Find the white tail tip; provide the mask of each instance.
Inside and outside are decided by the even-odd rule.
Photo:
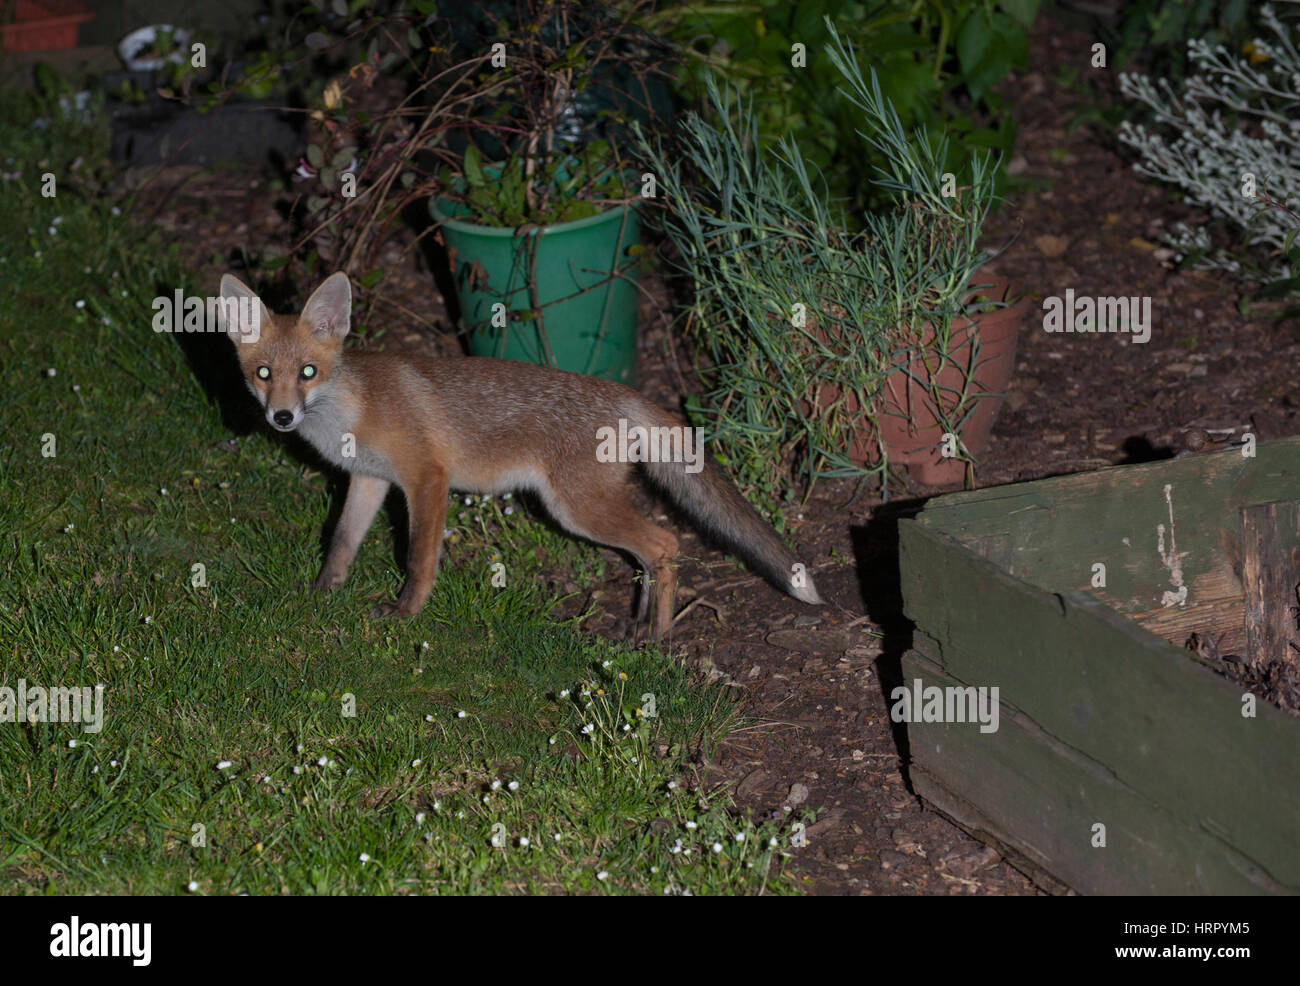
[[[814,584],[809,580],[806,585],[798,587],[790,586],[788,590],[790,595],[799,600],[811,605],[824,605],[824,601],[817,591]]]

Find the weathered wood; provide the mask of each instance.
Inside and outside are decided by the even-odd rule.
[[[1295,498],[1300,491],[1300,440],[1260,444],[1255,461],[1228,452],[997,489],[950,495],[933,501],[913,520],[900,522],[900,565],[905,613],[916,624],[910,665],[924,678],[999,688],[1005,727],[989,736],[959,725],[914,723],[908,728],[916,776],[946,813],[987,824],[999,840],[1078,889],[1103,892],[1300,892],[1300,722],[1264,702],[1243,717],[1243,693],[1209,661],[1156,636],[1117,609],[1160,623],[1178,645],[1183,631],[1230,627],[1234,604],[1241,636],[1240,509]],[[1126,851],[1099,853],[1076,841],[1079,828],[1101,820]],[[1096,561],[1106,566],[1106,586],[1093,585],[1089,576]]]
[[[1300,503],[1268,503],[1241,510],[1243,559],[1242,563],[1245,600],[1245,655],[1249,663],[1257,665],[1277,660],[1300,665],[1300,631],[1297,627],[1297,589],[1300,585]]]
[[[917,793],[975,835],[1000,846],[1010,846],[1035,869],[1042,869],[1079,893],[1112,895],[1285,893],[1290,890],[1195,820],[1169,812],[1143,792],[1121,782],[1100,763],[1042,731],[1033,720],[1007,706],[995,740],[967,724],[928,724],[916,731],[928,748],[924,757],[913,738],[912,784]],[[904,673],[943,687],[962,684],[948,677],[917,651],[904,655]],[[979,801],[970,800],[972,787],[979,791]]]
[[[1212,626],[1224,604],[1243,604],[1238,554],[1234,559],[1232,540],[1241,537],[1235,518],[1240,508],[1295,498],[1300,484],[1300,440],[1288,439],[1259,445],[1253,458],[1234,450],[1139,465],[1114,467],[1087,473],[991,489],[945,495],[930,502],[917,520],[965,541],[1001,534],[1008,539],[1011,573],[1050,592],[1079,589],[1138,619],[1175,607],[1185,613],[1205,606]],[[1106,563],[1106,585],[1093,587],[1093,563]],[[1183,586],[1187,591],[1183,599],[1170,603],[1165,593],[1178,597]],[[1177,562],[1181,587],[1171,569]]]

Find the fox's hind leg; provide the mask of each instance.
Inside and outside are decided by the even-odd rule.
[[[674,535],[651,521],[636,508],[625,486],[621,485],[579,492],[554,488],[542,492],[554,518],[572,532],[595,542],[630,553],[640,564],[649,583],[642,588],[639,616],[645,616],[646,605],[650,603],[650,640],[662,640],[671,627],[677,581],[676,561],[679,543]]]

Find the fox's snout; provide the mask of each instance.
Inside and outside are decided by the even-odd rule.
[[[258,386],[250,379],[248,383],[249,389],[263,406],[267,422],[278,431],[287,432],[295,430],[302,422],[305,412],[304,400],[292,389],[276,388],[266,389]]]

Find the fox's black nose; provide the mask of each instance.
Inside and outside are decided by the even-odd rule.
[[[273,413],[273,420],[276,425],[282,428],[288,427],[293,422],[293,413],[288,410],[279,410]]]

